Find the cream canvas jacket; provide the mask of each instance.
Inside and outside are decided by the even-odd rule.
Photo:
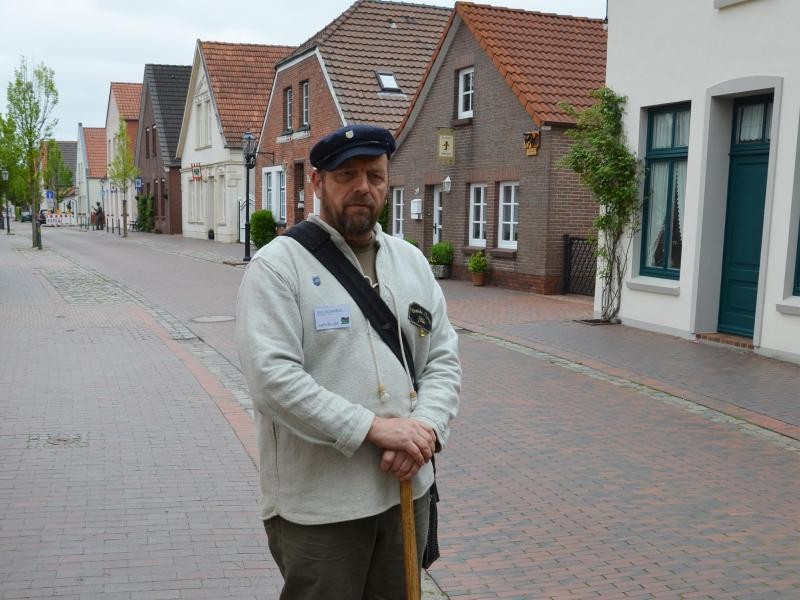
[[[448,320],[444,296],[422,253],[408,242],[385,235],[377,224],[374,231],[377,243],[376,268],[381,296],[394,312],[412,349],[419,387],[417,400],[411,398],[412,382],[400,362],[372,328],[348,292],[306,249],[293,239],[281,236],[257,251],[247,268],[238,294],[236,334],[239,355],[253,401],[258,438],[261,486],[261,515],[264,520],[277,515],[299,524],[323,524],[375,515],[399,503],[398,480],[378,468],[382,451],[364,440],[375,415],[419,418],[434,428],[442,448],[449,438],[449,425],[457,411],[461,375],[456,334]],[[408,318],[409,306],[415,302],[432,314],[432,330],[425,336]],[[413,479],[415,499],[423,495],[434,481],[430,462]],[[356,257],[339,233],[312,215],[311,219],[325,228],[344,255],[360,270]]]

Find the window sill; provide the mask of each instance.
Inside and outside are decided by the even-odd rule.
[[[517,251],[516,249],[506,248],[494,248],[487,251],[488,254],[494,258],[516,260]]]
[[[792,297],[785,298],[782,303],[776,303],[776,310],[780,313],[795,316],[800,316],[800,297],[796,296],[790,296]]]
[[[451,127],[459,127],[468,126],[472,125],[473,121],[473,117],[467,117],[465,118],[455,118],[451,120]]]
[[[300,139],[304,139],[310,137],[311,133],[309,128],[303,128],[294,131],[290,136],[290,138],[292,141]]]
[[[470,255],[478,251],[486,251],[485,246],[472,246],[471,245],[462,247],[461,252],[464,255]]]
[[[632,290],[678,297],[680,293],[680,284],[678,280],[663,279],[652,277],[641,276],[627,281],[626,286]]]

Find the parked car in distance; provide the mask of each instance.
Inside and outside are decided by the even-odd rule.
[[[47,210],[43,209],[39,212],[38,218],[39,224],[45,224],[47,220]]]
[[[30,222],[32,219],[32,215],[30,211],[21,211],[20,216],[20,221],[23,222]]]

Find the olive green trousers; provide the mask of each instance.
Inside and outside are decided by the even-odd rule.
[[[285,581],[279,600],[406,600],[400,505],[396,505],[383,513],[370,517],[349,521],[320,525],[298,525],[277,516],[264,522],[270,550]],[[427,536],[429,509],[429,492],[414,502],[418,561],[420,565]]]

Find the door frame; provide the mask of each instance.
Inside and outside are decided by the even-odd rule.
[[[735,98],[732,105],[731,130],[729,154],[728,185],[726,195],[726,208],[723,228],[721,276],[717,325],[717,331],[721,331],[720,324],[722,316],[723,296],[726,268],[730,258],[729,253],[730,244],[735,244],[730,228],[731,224],[728,213],[730,206],[732,190],[731,185],[734,178],[734,172],[733,168],[735,164],[750,157],[756,157],[760,163],[763,159],[766,163],[765,186],[762,211],[762,228],[761,245],[759,249],[758,275],[755,288],[756,292],[756,300],[753,309],[753,337],[758,316],[757,312],[763,279],[766,274],[763,270],[765,263],[764,258],[764,237],[766,226],[764,220],[766,213],[766,183],[768,176],[770,163],[769,158],[772,139],[772,131],[763,130],[763,134],[771,136],[762,142],[741,143],[737,141],[738,130],[741,125],[738,116],[739,109],[744,106],[772,102],[774,111],[774,102],[771,94],[757,94]],[[773,117],[770,113],[768,122],[766,114],[764,125],[771,125]],[[736,332],[736,335],[747,335],[742,332]]]
[[[699,225],[694,237],[695,241],[692,262],[690,332],[715,331],[718,322],[724,228],[727,199],[727,185],[734,98],[768,94],[773,94],[773,110],[765,202],[760,265],[756,310],[753,337],[753,346],[760,346],[763,324],[768,259],[774,200],[775,170],[781,115],[783,78],[774,76],[749,76],[725,81],[707,88],[704,102],[691,103],[693,111],[703,111],[697,125],[703,129],[694,142],[690,137],[689,170],[699,168],[699,182],[692,177],[687,180],[687,206],[693,195],[690,191],[693,185],[699,185],[698,211]]]

